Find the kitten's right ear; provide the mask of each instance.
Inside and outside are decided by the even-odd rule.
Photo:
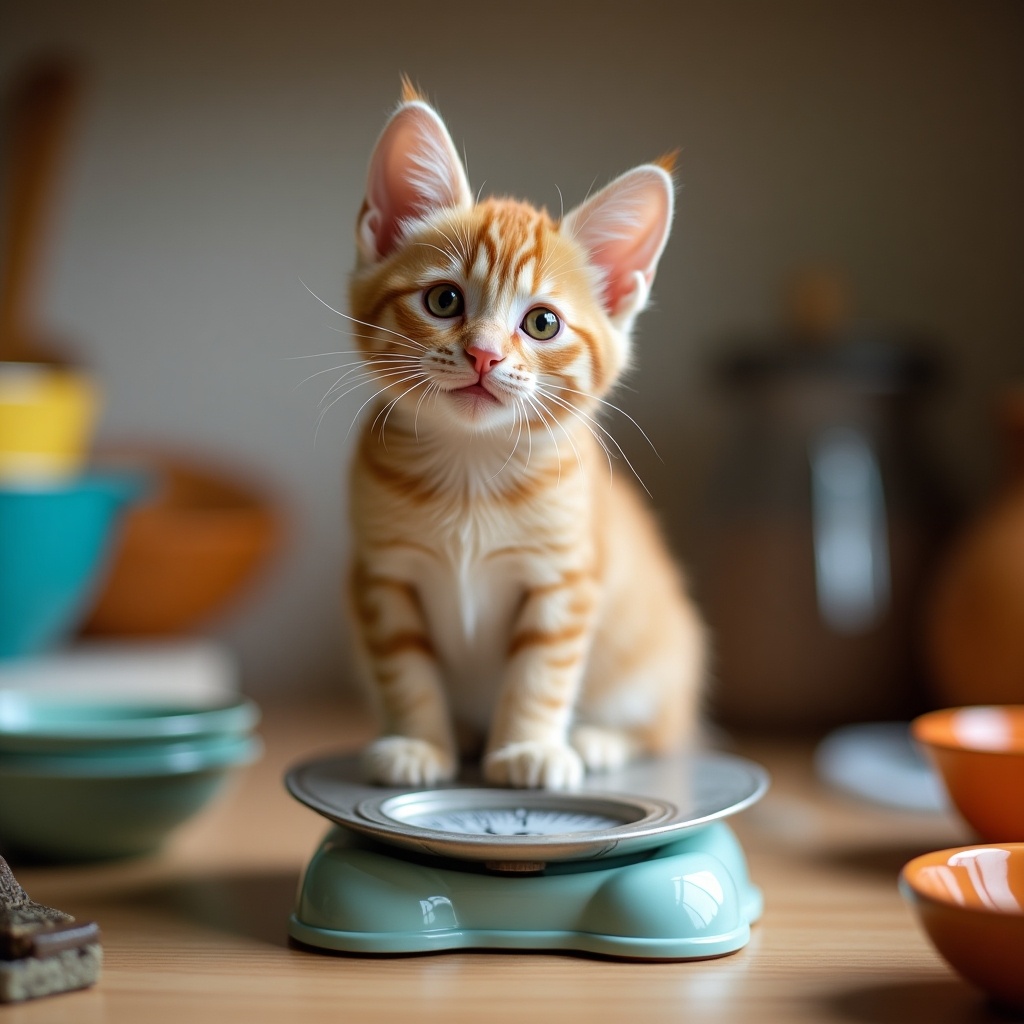
[[[370,161],[365,199],[357,223],[357,241],[361,257],[375,263],[393,251],[408,223],[444,208],[467,208],[472,205],[472,196],[462,164],[443,121],[406,81],[403,90],[403,101],[386,125],[377,143]]]

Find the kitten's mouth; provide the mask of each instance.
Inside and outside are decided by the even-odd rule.
[[[477,383],[456,389],[450,393],[458,395],[464,395],[479,400],[481,399],[500,404],[500,400],[482,385]]]

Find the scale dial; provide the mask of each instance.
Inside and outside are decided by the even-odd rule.
[[[600,831],[623,824],[620,820],[599,814],[546,809],[522,806],[508,809],[483,808],[471,810],[442,811],[422,813],[406,820],[421,827],[459,835],[534,836]]]
[[[757,801],[768,787],[767,773],[758,765],[734,756],[712,754],[640,761],[618,771],[587,776],[581,789],[572,793],[485,787],[472,778],[425,791],[371,786],[362,780],[359,757],[327,758],[302,764],[289,772],[285,783],[294,797],[336,823],[381,842],[428,855],[481,862],[499,870],[539,870],[548,862],[583,860],[639,852],[667,844],[684,832],[736,813]]]

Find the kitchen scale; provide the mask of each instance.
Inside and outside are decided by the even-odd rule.
[[[636,959],[698,959],[731,953],[745,945],[762,909],[761,891],[751,883],[741,847],[724,819],[757,802],[768,788],[768,772],[753,762],[719,753],[635,762],[622,769],[588,776],[579,791],[564,793],[489,787],[473,776],[430,788],[377,786],[363,780],[358,756],[317,759],[292,768],[285,781],[291,796],[336,823],[308,864],[288,933],[303,945],[351,953],[417,953],[456,949],[562,950]]]
[[[572,792],[494,788],[471,776],[433,789],[371,786],[362,779],[359,756],[316,759],[288,772],[285,785],[295,798],[335,823],[309,863],[289,926],[289,934],[301,944],[330,951],[369,954],[406,954],[461,949],[561,950],[637,959],[682,960],[722,956],[744,947],[763,906],[761,892],[749,880],[744,853],[725,819],[755,803],[768,788],[768,775],[758,764],[730,755],[704,754],[638,761],[619,770],[588,776],[580,789]]]

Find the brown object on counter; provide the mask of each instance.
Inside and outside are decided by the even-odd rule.
[[[94,922],[77,923],[71,915],[33,901],[18,883],[5,860],[0,857],[0,1003],[9,1003],[88,987],[98,980],[102,959],[99,928]]]
[[[1006,482],[992,502],[956,544],[940,572],[930,605],[926,640],[929,665],[939,700],[946,705],[1024,704],[1024,385],[1011,389],[1001,401],[998,418],[1005,445]]]
[[[128,458],[131,463],[154,471],[157,483],[153,496],[134,507],[125,517],[109,573],[83,630],[88,634],[116,636],[164,636],[185,634],[219,611],[247,585],[277,547],[282,533],[281,519],[272,504],[253,489],[227,474],[185,458],[164,455]]]
[[[39,344],[35,308],[42,258],[57,180],[82,90],[83,72],[73,60],[57,56],[38,60],[27,67],[14,84],[4,112],[6,143],[4,158],[6,186],[3,202],[3,257],[0,261],[0,360],[42,363],[61,362],[53,353]]]

